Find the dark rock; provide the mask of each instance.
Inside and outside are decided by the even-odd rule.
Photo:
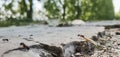
[[[119,35],[120,35],[120,32],[117,32],[114,34]]]
[[[105,37],[105,31],[101,32],[98,32],[97,35],[98,38],[103,38],[104,35]]]
[[[68,27],[72,26],[72,24],[58,24],[57,27]]]
[[[92,36],[92,38],[91,39],[95,41],[98,41],[99,38],[96,36]]]
[[[118,43],[118,47],[120,44],[120,43]]]
[[[2,41],[9,41],[9,39],[2,39]]]
[[[110,25],[104,26],[106,30],[107,29],[116,28],[120,28],[120,24],[116,24],[114,25]]]

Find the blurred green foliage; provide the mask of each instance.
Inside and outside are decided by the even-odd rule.
[[[80,0],[47,0],[44,5],[45,9],[46,9],[46,13],[49,19],[59,19],[62,21],[60,22],[67,23],[69,22],[67,21],[71,21],[75,19],[79,19],[80,17],[80,11],[81,13],[80,9],[81,11]]]
[[[45,13],[48,18],[51,19],[58,19],[62,22],[60,23],[67,24],[73,20],[77,19],[81,19],[85,21],[102,20],[112,20],[116,18],[119,19],[120,17],[120,13],[116,14],[116,17],[114,14],[114,9],[113,5],[112,0],[45,0],[44,5],[44,7],[46,11]],[[4,22],[0,21],[0,26],[4,25],[2,26],[17,25],[21,25],[27,23],[33,22],[33,9],[34,11],[33,6],[34,5],[33,2],[35,0],[2,0],[6,2],[2,3],[4,4],[2,5],[6,12],[6,14],[3,14],[1,10],[0,13],[0,15],[2,16],[6,16],[5,17],[6,20],[2,21]],[[14,7],[15,3],[18,3],[18,7],[15,11]],[[13,16],[17,16],[15,15],[19,14],[19,16],[15,17]],[[10,10],[11,14],[8,13]],[[40,1],[42,0],[38,0],[36,1]],[[8,2],[10,3],[7,3]]]
[[[18,14],[19,14],[21,15],[14,18],[16,19],[22,19],[20,18],[24,19],[28,19],[28,21],[32,21],[33,17],[32,19],[33,12],[33,8],[32,10],[33,4],[33,0],[4,0],[3,7],[5,10],[7,15],[6,16],[4,15],[6,18],[7,19],[8,19],[12,18]],[[14,8],[15,4],[16,6],[17,4],[14,3],[18,3],[18,4],[18,6],[17,7],[19,8],[15,9]],[[11,13],[12,14],[9,13],[10,11]],[[9,3],[8,4],[8,2],[9,2]],[[9,15],[11,16],[8,16]]]
[[[120,20],[120,10],[117,14],[116,12],[115,19]]]
[[[7,20],[1,21],[0,22],[0,27],[7,27],[12,25],[17,26],[21,26],[33,24],[44,24],[44,25],[48,24],[46,21],[42,20],[43,21],[39,20],[33,21],[32,22],[28,22],[28,20],[26,18],[25,20],[23,19],[9,18]]]
[[[2,20],[1,18],[0,22],[0,26],[5,26],[16,25],[17,26],[30,24],[28,23],[33,22],[33,0],[3,0],[4,2],[2,6],[3,9],[5,9],[6,13],[3,14],[1,10],[0,15],[6,17],[4,19],[6,20]],[[17,5],[17,4],[14,3],[18,3],[17,9],[14,9],[14,6]],[[19,16],[15,16],[18,15],[19,14]]]
[[[82,15],[81,13],[81,18],[85,20],[110,20],[114,19],[114,10],[112,2],[112,0],[94,0],[96,1],[90,0],[81,0],[82,2],[81,1],[82,5],[81,8],[82,6],[82,13],[81,11]]]
[[[114,10],[112,2],[112,0],[47,0],[45,3],[45,8],[47,12],[48,17],[51,19],[54,18],[52,19],[56,18],[64,21],[65,22],[66,20],[69,21],[76,19],[81,19],[86,21],[91,20],[110,20],[114,19]]]

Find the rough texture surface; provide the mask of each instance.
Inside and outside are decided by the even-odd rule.
[[[79,39],[81,38],[76,35],[81,34],[82,34],[89,38],[95,35],[97,35],[98,32],[100,32],[104,31],[104,27],[100,26],[94,26],[93,24],[98,24],[100,25],[100,23],[95,22],[97,23],[92,22],[94,23],[89,23],[85,25],[78,26],[66,27],[52,27],[40,25],[36,25],[24,26],[17,27],[13,26],[9,27],[4,27],[0,28],[0,55],[1,55],[6,51],[16,48],[20,47],[19,46],[19,43],[23,42],[27,44],[28,46],[38,44],[40,41],[40,43],[44,43],[50,45],[60,47],[61,45],[59,44],[63,43],[65,44],[75,41],[81,41],[85,39]],[[109,36],[108,38],[104,37],[103,39],[104,39],[105,44],[102,45],[106,47],[107,48],[100,50],[95,50],[94,54],[90,56],[93,57],[98,57],[96,56],[101,57],[99,56],[104,57],[119,57],[120,55],[120,37],[119,35],[115,35],[115,32],[120,30],[118,29],[112,29],[111,28],[110,33],[112,36],[113,37],[109,39]],[[39,53],[38,50],[32,50],[29,52],[16,51],[10,52],[11,53],[5,55],[4,57],[39,57]],[[88,55],[84,55],[84,57],[89,57]],[[7,39],[8,39],[8,41],[4,40]],[[101,24],[103,25],[102,21]],[[109,24],[108,22],[107,24]],[[99,44],[99,41],[98,42]]]

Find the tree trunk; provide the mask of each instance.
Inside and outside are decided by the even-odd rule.
[[[63,23],[66,23],[66,18],[65,20],[66,12],[65,14],[66,10],[66,1],[64,0],[63,9],[62,20]]]
[[[77,10],[76,19],[79,19],[80,17],[81,11],[81,7],[79,3],[81,2],[77,1],[76,12]]]
[[[65,8],[66,8],[64,3],[63,8],[63,20],[65,20]]]
[[[76,6],[76,12],[77,10],[76,19],[79,19],[80,18],[80,14],[81,10],[80,6]]]
[[[30,6],[30,8],[27,12],[27,17],[28,21],[33,21],[33,17],[32,19],[33,15],[33,8],[32,10],[33,4],[33,0],[29,0]]]

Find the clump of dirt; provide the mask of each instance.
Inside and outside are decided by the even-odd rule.
[[[23,52],[30,52],[31,49],[33,53],[38,52],[39,51],[39,55],[40,57],[62,57],[64,55],[62,54],[62,49],[60,47],[56,47],[56,46],[50,46],[51,45],[43,44],[43,43],[40,43],[35,45],[27,46],[26,44],[22,42],[22,43],[20,43],[21,47],[12,49],[5,52],[1,55],[1,57],[4,57],[5,54],[8,54],[14,51],[23,51]],[[36,51],[34,52],[34,51]],[[35,49],[36,49],[36,50]]]
[[[111,39],[106,39],[106,41],[105,45],[101,45],[105,47],[101,50],[96,50],[94,54],[91,56],[94,57],[98,56],[103,57],[119,57],[120,55],[120,48],[118,44],[119,40],[118,39],[117,40],[115,36],[113,40],[113,38]]]
[[[116,32],[114,31],[111,33],[111,29],[110,28],[102,32],[99,32],[98,31],[97,36],[93,36],[90,38],[88,38],[83,35],[77,35],[83,38],[85,40],[81,41],[75,41],[65,44],[64,43],[63,50],[64,57],[119,57],[120,55],[120,40],[119,36],[114,34],[115,35],[111,34],[114,33]]]
[[[100,50],[98,49],[99,50],[95,50],[94,54],[90,56],[93,57],[119,57],[120,55],[120,44],[119,46],[120,40],[119,35],[114,34],[114,35],[111,34],[117,32],[115,31],[109,32],[114,29],[112,28],[114,27],[110,28],[109,27],[108,31],[105,32],[107,32],[104,36],[103,38],[99,38],[99,40],[95,42],[101,43],[100,44],[100,46],[105,47]]]
[[[120,24],[117,24],[113,25],[109,25],[103,26],[106,28],[104,29],[116,28],[120,28]]]

